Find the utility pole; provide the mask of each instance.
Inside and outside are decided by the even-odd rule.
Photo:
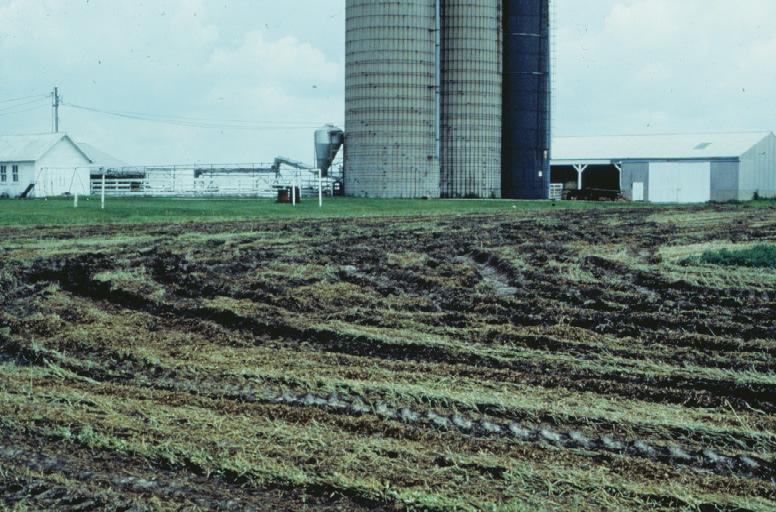
[[[54,133],[59,133],[59,115],[60,97],[58,91],[58,87],[54,87],[52,94],[52,107],[53,127]]]

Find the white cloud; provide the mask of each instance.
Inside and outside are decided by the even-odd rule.
[[[584,24],[563,22],[576,14],[570,1],[561,5],[561,24],[559,29],[556,127],[560,133],[618,133],[622,132],[773,129],[776,122],[776,111],[769,92],[776,77],[776,37],[771,26],[776,17],[776,2],[759,0],[739,0],[734,4],[726,0],[621,0],[598,3],[597,19],[588,16]]]
[[[133,0],[0,0],[0,74],[5,78],[0,85],[0,98],[43,92],[58,84],[66,101],[107,110],[149,113],[220,120],[241,119],[262,121],[303,122],[312,126],[324,122],[342,123],[344,74],[341,51],[332,53],[330,37],[307,41],[312,31],[292,26],[282,29],[292,8],[251,0],[234,0],[222,3],[199,0],[159,0],[147,3]],[[312,130],[279,129],[261,132],[208,130],[116,119],[63,107],[61,125],[79,139],[89,139],[123,159],[138,163],[270,160],[279,153],[309,160]],[[0,132],[47,131],[49,114],[44,110],[30,114],[0,117]],[[324,3],[300,0],[318,20]],[[330,30],[340,31],[335,22]],[[11,81],[13,89],[3,89]]]
[[[209,72],[228,73],[235,78],[248,79],[260,79],[273,82],[288,82],[303,81],[328,85],[338,83],[343,72],[342,66],[328,60],[322,51],[307,42],[300,41],[294,37],[289,36],[276,40],[268,40],[261,32],[253,31],[244,35],[238,46],[234,48],[218,48],[211,54],[208,66]]]
[[[236,45],[229,47],[223,46],[213,51],[204,70],[212,79],[212,87],[209,94],[209,99],[220,101],[223,106],[236,110],[252,112],[261,117],[283,121],[322,123],[328,119],[337,121],[341,118],[344,107],[342,95],[344,71],[343,63],[330,60],[322,51],[311,44],[289,36],[272,41],[260,32],[253,31],[244,35]]]
[[[344,113],[344,2],[241,0],[0,0],[0,99],[46,92],[58,84],[66,101],[111,110],[154,113],[198,118],[342,124]],[[771,98],[776,76],[776,0],[557,0],[558,73],[556,77],[555,126],[559,133],[610,133],[660,131],[775,129],[776,105]],[[88,139],[125,160],[141,162],[268,160],[279,154],[309,160],[311,130],[233,131],[204,130],[120,120],[63,108],[63,127],[81,139]],[[43,101],[40,110],[15,116],[0,116],[0,133],[47,131],[50,117]]]

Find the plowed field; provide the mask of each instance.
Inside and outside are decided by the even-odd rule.
[[[0,506],[18,510],[703,510],[776,510],[776,270],[702,264],[691,258],[709,250],[776,242],[776,208],[721,207],[602,209],[423,217],[61,227],[1,227],[0,238]]]

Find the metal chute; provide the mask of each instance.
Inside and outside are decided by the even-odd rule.
[[[326,125],[315,131],[315,147],[316,165],[321,171],[323,176],[327,176],[330,168],[344,142],[344,134],[343,130],[333,125]]]

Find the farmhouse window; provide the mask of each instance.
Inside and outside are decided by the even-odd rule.
[[[12,176],[13,182],[18,182],[19,180],[19,172],[17,164],[12,167]]]
[[[6,183],[7,179],[7,167],[5,166],[0,166],[0,182]]]

